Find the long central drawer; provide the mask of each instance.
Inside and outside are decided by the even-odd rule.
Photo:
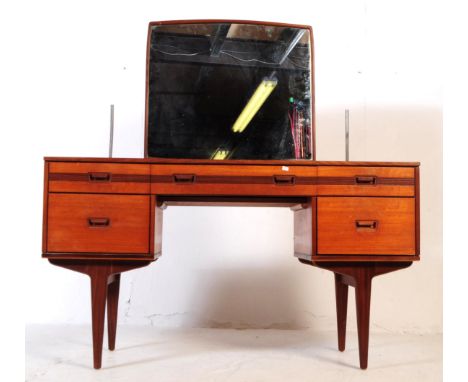
[[[241,166],[231,165],[172,165],[156,164],[151,166],[151,192],[155,194],[190,195],[204,194],[217,195],[292,195],[292,189],[295,196],[314,194],[316,189],[316,168],[311,166],[278,166],[245,165]]]

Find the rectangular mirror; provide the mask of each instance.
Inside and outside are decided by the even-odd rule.
[[[172,21],[150,23],[148,38],[147,67],[145,155],[150,157],[208,159],[315,159],[315,140],[312,49],[312,29],[307,26],[236,21]]]

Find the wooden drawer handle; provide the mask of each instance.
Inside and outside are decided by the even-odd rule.
[[[291,175],[274,175],[273,178],[275,184],[278,185],[293,185],[295,182],[295,176]]]
[[[378,222],[377,220],[356,220],[355,223],[356,229],[359,230],[374,230],[377,228]]]
[[[194,183],[195,181],[195,175],[191,174],[174,174],[173,177],[174,182],[177,183],[185,183],[183,184],[190,183]]]
[[[88,226],[91,227],[108,227],[110,224],[110,219],[108,218],[91,218],[91,217],[87,219],[88,221]]]
[[[375,185],[377,177],[375,176],[356,176],[355,179],[355,183],[359,185]]]
[[[110,173],[98,172],[90,172],[88,173],[89,179],[89,181],[96,182],[106,182],[110,181],[111,177],[111,175]]]

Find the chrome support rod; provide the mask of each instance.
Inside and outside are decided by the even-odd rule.
[[[345,160],[348,161],[349,161],[349,109],[345,109]]]
[[[109,151],[109,158],[112,158],[113,154],[113,145],[114,127],[114,106],[112,103],[110,106],[110,132]]]

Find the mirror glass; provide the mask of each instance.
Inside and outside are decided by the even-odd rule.
[[[147,110],[147,153],[148,157],[206,159],[307,159],[313,158],[311,92],[312,86],[311,63],[311,34],[309,29],[284,26],[224,23],[172,24],[159,23],[150,27],[148,47]]]

